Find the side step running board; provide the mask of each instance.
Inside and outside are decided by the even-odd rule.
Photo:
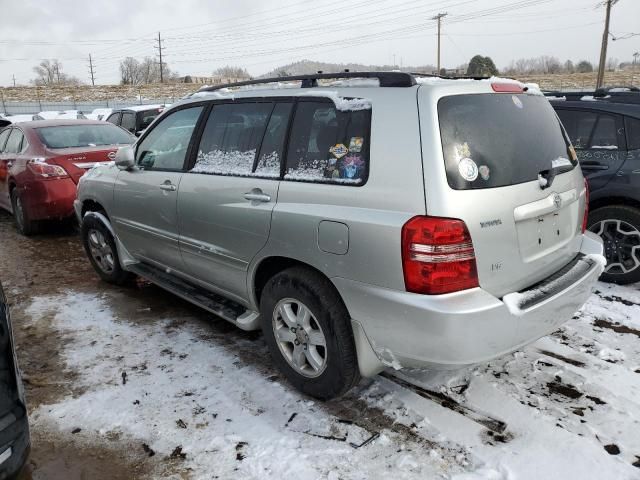
[[[160,269],[146,264],[137,263],[127,266],[127,270],[140,276],[182,298],[236,325],[243,330],[254,330],[259,328],[258,313],[247,309],[243,306],[222,296],[185,281]]]

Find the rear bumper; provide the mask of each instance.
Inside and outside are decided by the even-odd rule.
[[[479,288],[444,295],[428,296],[387,289],[340,278],[332,279],[340,292],[353,319],[360,324],[373,350],[382,364],[397,367],[424,367],[449,369],[486,361],[501,356],[552,332],[569,319],[587,300],[595,283],[603,270],[605,264],[599,260],[602,253],[602,242],[597,236],[587,233],[583,238],[581,253],[585,256],[579,270],[553,277],[548,284],[555,286],[544,297],[537,296],[535,304],[520,302],[531,296],[529,292],[511,294],[500,299]],[[544,284],[537,290],[546,290]],[[523,310],[518,305],[528,305]]]
[[[29,182],[22,190],[22,200],[28,216],[32,220],[60,219],[69,217],[73,215],[73,203],[76,197],[76,185],[71,178],[63,178],[59,179],[55,179]]]
[[[0,480],[16,478],[14,477],[21,471],[27,460],[30,450],[30,438],[26,411],[23,414],[9,425],[6,425],[0,432]]]

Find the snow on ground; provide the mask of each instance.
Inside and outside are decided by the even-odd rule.
[[[366,380],[347,398],[323,404],[295,392],[270,366],[262,340],[255,334],[224,335],[188,318],[163,318],[142,309],[137,319],[123,318],[113,306],[122,299],[114,294],[96,295],[69,291],[66,295],[35,297],[27,310],[34,323],[55,312],[54,327],[65,336],[63,356],[68,368],[79,374],[75,393],[57,404],[41,406],[32,416],[32,423],[49,430],[82,429],[78,435],[90,444],[118,438],[161,458],[174,457],[197,478],[269,478],[332,479],[401,478],[510,479],[640,479],[640,292],[637,288],[600,284],[584,309],[558,331],[519,351],[490,363],[451,372],[404,371]],[[368,423],[346,419],[341,413],[359,408],[359,415],[379,418],[377,430]],[[170,475],[160,470],[156,478]]]

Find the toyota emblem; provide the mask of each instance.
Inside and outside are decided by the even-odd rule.
[[[112,151],[113,152],[109,152],[107,156],[109,160],[115,160],[116,154],[116,152]]]
[[[556,209],[560,209],[560,208],[562,204],[562,199],[560,195],[559,194],[555,194],[553,200]]]

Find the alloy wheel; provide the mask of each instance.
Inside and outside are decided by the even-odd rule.
[[[606,219],[592,225],[589,230],[601,237],[604,243],[604,253],[607,260],[607,264],[604,271],[609,274],[626,274],[635,270],[640,266],[640,232],[633,226],[625,221],[614,219]]]
[[[326,338],[319,323],[309,308],[297,299],[286,298],[279,301],[275,306],[272,319],[273,334],[280,351],[287,362],[296,372],[306,377],[313,378],[322,374],[327,366],[327,358]]]
[[[88,238],[89,248],[92,256],[97,265],[100,267],[103,272],[109,274],[113,272],[115,265],[114,255],[110,245],[106,240],[105,236],[99,230],[91,229],[88,233]]]

